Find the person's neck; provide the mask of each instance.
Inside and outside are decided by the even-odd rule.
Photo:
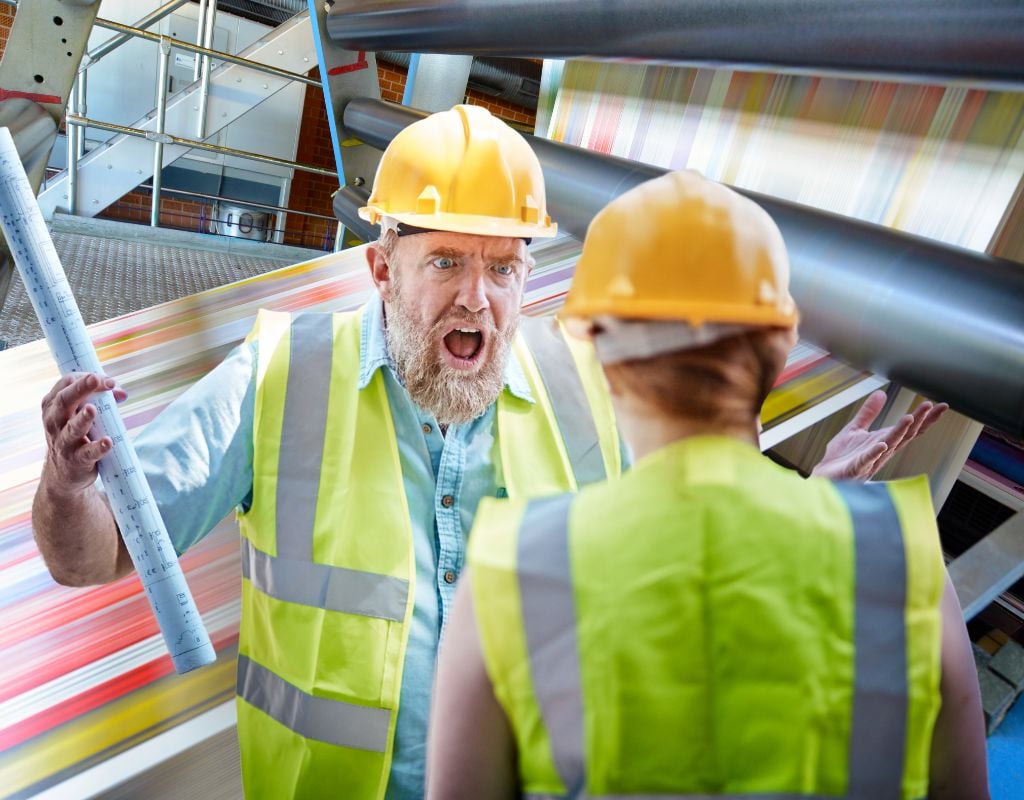
[[[758,419],[751,418],[746,424],[734,426],[710,423],[704,420],[666,414],[656,407],[644,402],[633,396],[613,396],[619,430],[636,461],[666,446],[681,440],[697,436],[719,436],[733,438],[758,447]]]

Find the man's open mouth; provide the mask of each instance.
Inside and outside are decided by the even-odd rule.
[[[475,363],[483,349],[484,339],[483,332],[476,328],[459,326],[449,331],[443,338],[444,345],[455,366],[469,367]]]

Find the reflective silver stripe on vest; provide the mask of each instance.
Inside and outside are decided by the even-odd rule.
[[[327,417],[330,379],[332,371],[333,329],[332,315],[324,313],[304,313],[294,316],[291,325],[289,344],[289,366],[281,434],[276,493],[276,531],[278,555],[300,561],[312,562],[314,524]]]
[[[906,564],[902,532],[896,510],[885,484],[840,483],[835,486],[849,510],[853,522],[855,569],[854,626],[855,668],[848,773],[847,800],[896,800],[900,799],[905,752],[908,697],[905,624]],[[616,800],[646,800],[648,794],[591,796],[582,791],[585,784],[583,713],[573,587],[569,553],[568,524],[572,496],[566,495],[530,502],[522,520],[517,552],[524,629],[536,697],[551,743],[556,770],[568,791],[565,795],[525,794],[533,800],[562,798]],[[764,794],[683,794],[657,795],[658,799],[698,800],[727,797],[742,800],[815,800],[816,795],[772,793]]]
[[[240,654],[238,661],[237,694],[244,700],[302,737],[350,748],[383,753],[387,747],[390,714],[388,710],[357,705],[336,700],[309,695],[247,657]]]
[[[578,486],[605,480],[607,476],[599,438],[591,409],[573,356],[556,323],[552,318],[536,319],[523,318],[520,328],[533,356],[549,397]]]
[[[583,789],[585,776],[584,762],[583,711],[574,601],[569,558],[568,519],[573,495],[563,495],[531,501],[524,513],[517,548],[518,577],[522,606],[524,631],[536,696],[545,727],[549,733],[554,763],[563,784],[572,796]]]
[[[279,600],[330,610],[403,622],[409,587],[408,581],[399,578],[317,563],[272,556],[259,550],[249,540],[242,538],[242,574],[260,591]]]
[[[855,541],[855,679],[850,741],[848,797],[869,800],[900,799],[905,755],[908,706],[908,691],[905,616],[906,592],[906,559],[900,522],[886,484],[836,483],[836,487],[847,506],[852,517]]]

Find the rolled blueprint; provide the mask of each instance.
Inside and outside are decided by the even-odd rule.
[[[175,552],[110,390],[93,395],[97,416],[89,437],[95,440],[108,435],[114,446],[99,463],[98,468],[111,509],[149,600],[178,674],[214,662],[216,655],[184,577]],[[103,372],[100,365],[8,128],[0,128],[0,225],[61,374],[76,372]]]

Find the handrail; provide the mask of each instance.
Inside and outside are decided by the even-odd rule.
[[[162,188],[162,192],[166,194],[174,194],[216,201],[224,201],[243,206],[252,206],[256,208],[264,209],[332,221],[338,223],[338,219],[334,216],[299,210],[267,203],[228,197],[221,195],[215,195],[187,190],[168,188]],[[152,184],[140,184],[139,189],[152,190]]]
[[[176,48],[247,67],[267,74],[321,88],[321,81],[307,76],[267,65],[241,57],[175,39],[173,43]],[[94,24],[100,27],[156,42],[160,42],[165,37],[127,25],[104,19],[97,18]]]
[[[339,173],[330,169],[227,147],[178,136],[104,122],[76,115],[69,115],[65,118],[68,125],[84,127],[91,127],[110,132],[147,139],[164,144],[174,144],[196,149],[242,158],[337,178]]]
[[[128,34],[121,34],[112,37],[101,44],[92,52],[87,52],[83,58],[86,68],[89,68],[101,59],[125,43],[131,40],[132,36]],[[133,27],[140,29],[144,29],[168,16],[183,5],[187,5],[192,0],[170,0],[170,1],[136,22]]]

